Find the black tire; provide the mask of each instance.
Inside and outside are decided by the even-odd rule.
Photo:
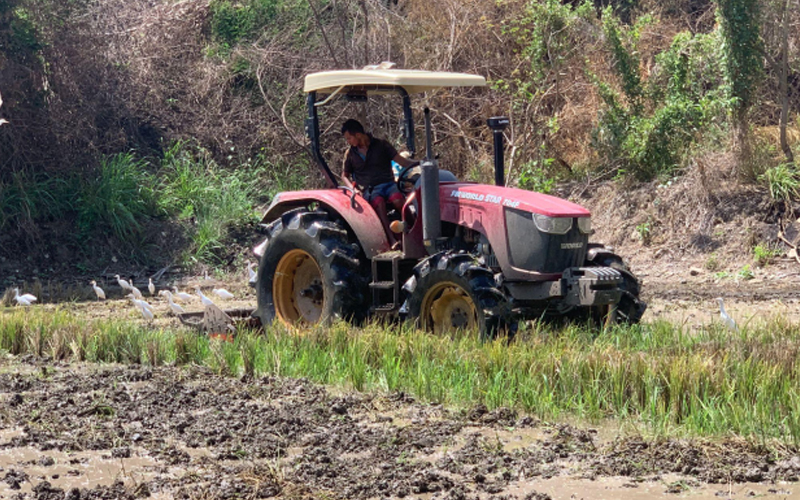
[[[312,324],[331,321],[340,318],[357,322],[364,319],[368,311],[367,299],[368,295],[367,266],[360,246],[352,241],[342,224],[332,220],[329,213],[322,211],[309,211],[303,207],[286,212],[268,227],[269,240],[259,266],[256,286],[258,307],[254,314],[267,326],[277,319],[286,324]]]
[[[640,300],[640,293],[641,287],[639,281],[624,262],[621,257],[615,254],[607,252],[600,252],[593,259],[588,262],[589,265],[613,268],[621,273],[623,279],[620,287],[622,290],[622,297],[616,307],[616,316],[614,320],[621,323],[630,324],[635,324],[639,323],[647,307],[646,303]]]
[[[414,268],[413,275],[403,286],[406,296],[405,309],[410,319],[416,321],[421,328],[434,333],[443,333],[448,330],[475,327],[483,339],[491,339],[504,334],[512,337],[515,332],[517,323],[512,319],[508,300],[498,288],[491,270],[480,265],[472,255],[449,251],[433,255],[423,260]],[[441,307],[436,304],[443,300],[448,301]]]

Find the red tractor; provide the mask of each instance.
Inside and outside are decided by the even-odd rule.
[[[369,95],[398,94],[402,99],[406,145],[413,159],[416,150],[410,95],[441,87],[485,86],[485,78],[468,74],[388,69],[365,69],[314,73],[306,77],[307,106],[306,131],[316,160],[328,183],[329,189],[280,193],[274,197],[261,222],[266,238],[253,250],[261,260],[255,283],[259,303],[254,315],[267,325],[276,319],[287,324],[310,324],[340,318],[357,321],[377,315],[414,319],[425,329],[436,332],[475,328],[488,338],[500,332],[513,332],[519,320],[560,316],[587,317],[637,323],[647,307],[639,298],[640,285],[621,258],[603,245],[590,243],[591,227],[590,211],[578,205],[552,196],[504,186],[503,131],[509,122],[500,116],[487,121],[494,134],[496,186],[459,181],[450,171],[440,169],[432,151],[430,112],[425,108],[426,154],[420,165],[401,170],[396,183],[407,198],[401,213],[393,214],[392,230],[401,235],[402,250],[392,252],[385,229],[372,206],[360,194],[340,184],[321,153],[318,108],[338,95],[353,101],[365,101]]]

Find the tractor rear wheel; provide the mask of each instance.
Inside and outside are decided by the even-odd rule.
[[[463,253],[443,252],[427,258],[415,267],[413,276],[404,284],[403,288],[407,295],[405,307],[410,318],[415,319],[421,328],[437,334],[460,330],[477,329],[483,339],[491,339],[503,333],[513,335],[517,323],[511,321],[510,309],[506,298],[498,288],[491,270],[478,264],[471,255]]]
[[[254,314],[266,325],[271,324],[276,319],[287,325],[311,325],[340,318],[357,321],[365,318],[367,281],[363,255],[358,244],[351,242],[345,229],[338,223],[331,220],[327,212],[296,209],[285,213],[269,226],[269,240],[259,266],[257,285],[258,308]]]
[[[638,280],[621,258],[618,255],[610,253],[599,253],[593,260],[589,261],[590,265],[614,268],[622,274],[622,282],[620,287],[622,291],[622,296],[619,303],[610,311],[615,311],[615,316],[612,320],[618,322],[629,324],[635,324],[639,323],[648,305],[639,299],[640,293],[640,284]],[[599,312],[601,316],[608,315],[608,310]]]

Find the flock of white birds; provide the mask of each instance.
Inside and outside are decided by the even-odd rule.
[[[199,298],[205,308],[216,304],[202,292],[200,286],[195,286],[195,295],[179,291],[177,287],[172,286],[173,293],[168,290],[158,290],[158,296],[165,296],[172,312],[177,315],[185,312],[182,306],[176,303],[175,300],[186,302]],[[131,292],[126,295],[147,321],[153,320],[155,316],[153,307],[145,301],[142,292],[131,283],[123,279],[118,275],[114,276],[122,290]],[[725,310],[723,299],[718,296],[717,300],[720,310],[720,320],[727,329],[735,332],[739,331],[737,323]],[[19,306],[29,306],[38,300],[34,295],[27,293],[20,295],[19,288],[14,288],[14,299]],[[212,294],[222,300],[230,300],[236,297],[224,288],[213,288]],[[93,279],[90,283],[96,295],[98,300],[106,300],[106,294]],[[254,269],[255,263],[247,261],[247,273],[249,282],[255,282],[257,274]],[[150,296],[156,296],[156,287],[150,277],[148,285]]]
[[[176,286],[172,286],[172,291],[166,289],[158,290],[150,277],[147,287],[150,297],[161,296],[166,297],[169,308],[176,315],[184,313],[184,308],[176,302],[189,302],[199,299],[204,307],[216,306],[212,299],[203,293],[200,286],[194,286],[195,294],[181,292]],[[133,305],[148,322],[155,318],[154,308],[146,301],[143,292],[131,282],[124,279],[119,275],[115,275],[115,279]],[[20,294],[19,288],[14,288],[14,300],[18,306],[30,306],[39,299],[30,293]],[[211,294],[220,300],[230,300],[235,298],[234,294],[223,288],[214,287]],[[106,293],[93,279],[90,284],[99,302],[106,299]],[[255,264],[247,260],[247,275],[249,281],[254,282],[256,278]]]

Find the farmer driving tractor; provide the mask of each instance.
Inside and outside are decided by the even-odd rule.
[[[388,202],[399,212],[402,210],[405,199],[396,185],[391,164],[392,160],[403,167],[414,166],[419,162],[404,157],[388,142],[366,133],[361,123],[351,118],[343,124],[341,131],[346,141],[350,147],[345,154],[343,173],[345,183],[359,191],[375,210],[379,217],[393,249],[397,247],[398,242],[390,228],[387,213]]]

